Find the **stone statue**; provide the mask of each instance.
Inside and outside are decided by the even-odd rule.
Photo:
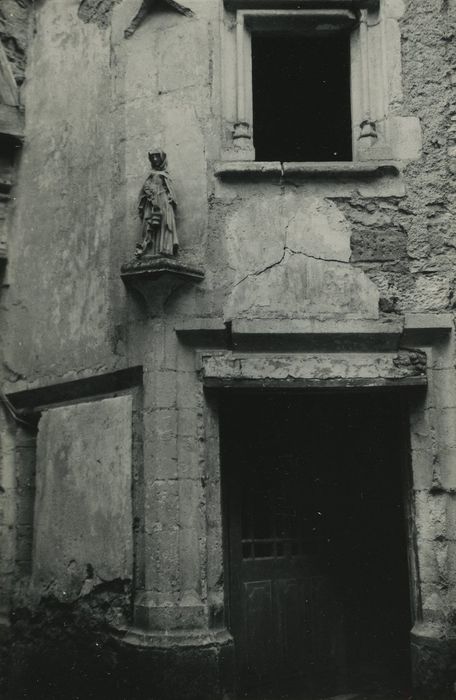
[[[141,257],[146,253],[150,255],[161,255],[176,256],[178,248],[178,242],[175,218],[176,199],[172,182],[167,170],[167,157],[165,152],[160,149],[149,150],[148,156],[152,169],[141,190],[139,198],[138,209],[139,215],[142,221],[142,242],[136,246],[136,257]]]

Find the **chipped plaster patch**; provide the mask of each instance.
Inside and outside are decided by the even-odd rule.
[[[121,0],[81,0],[78,9],[78,17],[83,21],[87,23],[94,22],[100,29],[106,29],[110,23],[114,5],[118,4]]]

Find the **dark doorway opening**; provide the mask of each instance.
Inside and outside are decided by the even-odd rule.
[[[253,131],[256,161],[352,161],[352,149],[350,89],[350,41],[348,33],[342,31],[323,37],[291,35],[285,36],[260,32],[252,34]]]
[[[374,393],[295,394],[291,393],[231,394],[222,401],[221,418],[222,474],[226,522],[226,566],[229,573],[229,625],[235,640],[240,697],[307,700],[343,693],[378,692],[404,693],[410,688],[409,635],[411,627],[404,483],[406,443],[403,415],[397,394],[379,390]]]

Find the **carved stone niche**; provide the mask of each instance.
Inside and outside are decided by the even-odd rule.
[[[151,170],[141,189],[138,204],[138,214],[141,221],[142,241],[136,245],[135,257],[121,267],[121,276],[125,284],[138,292],[146,303],[150,315],[156,315],[162,311],[164,302],[170,294],[185,283],[202,281],[205,272],[177,258],[179,243],[175,215],[177,204],[176,192],[167,169],[167,154],[160,146],[148,151]]]
[[[204,278],[204,271],[177,259],[175,256],[159,254],[157,255],[145,255],[122,265],[121,270],[121,277],[125,284],[139,293],[144,300],[150,313],[153,314],[161,303],[169,294],[183,285],[190,282],[201,282]]]

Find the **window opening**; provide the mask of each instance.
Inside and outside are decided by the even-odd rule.
[[[352,161],[352,139],[350,89],[350,37],[348,32],[340,31],[323,37],[257,32],[252,33],[253,134],[256,160],[289,162],[298,161]]]

